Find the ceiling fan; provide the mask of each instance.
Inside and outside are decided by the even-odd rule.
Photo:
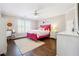
[[[34,15],[35,16],[39,15],[39,13],[37,9],[36,10],[35,9],[33,13]]]
[[[35,18],[42,19],[44,18],[42,15],[41,10],[44,8],[39,8],[41,9],[35,9],[32,14],[33,14],[34,19]]]

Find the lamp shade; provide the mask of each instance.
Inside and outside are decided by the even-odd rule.
[[[51,30],[53,32],[57,32],[58,30],[57,26],[58,25],[54,24]]]

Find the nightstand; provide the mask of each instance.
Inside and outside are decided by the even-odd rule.
[[[11,39],[11,34],[12,32],[7,30],[6,32],[6,36],[8,40]]]
[[[9,31],[7,31],[6,34],[8,40],[11,39],[15,39],[15,32]]]
[[[58,32],[50,32],[50,38],[55,38],[56,40],[56,33]]]
[[[11,39],[15,39],[15,33],[14,31],[11,35]]]

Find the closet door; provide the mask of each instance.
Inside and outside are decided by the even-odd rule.
[[[0,54],[4,54],[3,53],[5,54],[7,51],[7,44],[6,33],[6,29],[5,25],[4,20],[3,18],[0,18]]]

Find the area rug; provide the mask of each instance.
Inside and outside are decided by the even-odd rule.
[[[17,46],[20,50],[22,54],[23,54],[32,50],[43,45],[44,44],[46,44],[44,42],[40,41],[34,41],[30,39],[26,38],[22,38],[22,39],[15,40],[16,47]]]

